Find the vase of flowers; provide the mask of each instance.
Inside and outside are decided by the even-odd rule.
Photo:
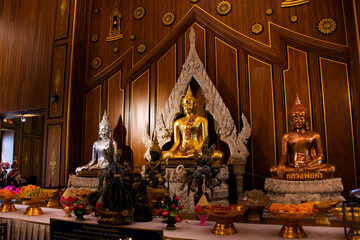
[[[175,224],[181,222],[182,220],[182,216],[180,213],[184,210],[182,205],[179,205],[179,197],[178,197],[174,195],[172,199],[170,196],[166,196],[165,199],[163,206],[154,214],[161,216],[162,218],[162,222],[166,224],[167,224],[166,229],[169,230],[175,230],[176,228]]]
[[[91,212],[91,207],[90,202],[84,199],[79,199],[75,198],[73,202],[69,205],[69,210],[74,212],[74,213],[76,217],[75,221],[83,221],[84,219],[84,215],[90,214]]]
[[[207,214],[205,213],[200,205],[197,205],[195,208],[195,210],[196,214],[200,221],[200,226],[208,226],[207,219],[209,218],[209,214]]]

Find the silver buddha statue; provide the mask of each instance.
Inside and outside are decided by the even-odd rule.
[[[109,163],[110,157],[117,153],[117,144],[115,140],[111,139],[112,129],[105,110],[102,120],[99,125],[99,134],[100,140],[95,141],[93,145],[92,152],[92,158],[90,162],[84,166],[78,167],[75,171],[77,175],[83,170],[101,169],[105,169]]]

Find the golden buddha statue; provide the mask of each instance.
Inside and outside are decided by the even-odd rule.
[[[172,162],[176,164],[187,164],[194,160],[194,150],[196,150],[201,156],[202,152],[202,147],[205,139],[208,135],[208,122],[206,118],[196,115],[197,99],[193,95],[189,86],[187,90],[186,94],[183,98],[181,103],[183,108],[183,111],[186,116],[175,121],[174,126],[174,143],[169,151],[164,151],[160,159],[166,159],[168,163]],[[223,154],[220,150],[215,150],[213,155],[212,162],[214,164],[221,164],[221,160],[223,159]]]
[[[290,124],[293,126],[293,130],[285,134],[282,139],[282,153],[280,161],[277,166],[272,166],[270,170],[272,177],[290,180],[314,180],[332,178],[335,172],[335,167],[330,164],[323,164],[324,156],[321,140],[319,133],[307,130],[308,120],[308,113],[306,108],[301,103],[300,99],[297,97],[296,102],[290,112],[291,120]],[[285,165],[285,164],[289,157],[289,165]]]

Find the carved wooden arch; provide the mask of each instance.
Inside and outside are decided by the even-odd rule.
[[[164,110],[157,118],[155,130],[161,148],[167,143],[171,141],[171,137],[173,133],[173,124],[176,118],[181,112],[181,100],[185,94],[186,90],[192,79],[196,80],[200,87],[205,100],[205,110],[213,116],[215,124],[215,130],[220,139],[227,144],[230,150],[230,158],[228,164],[232,164],[237,175],[237,180],[238,193],[242,193],[243,174],[245,170],[246,161],[249,154],[246,144],[251,132],[250,126],[244,114],[242,114],[243,127],[241,132],[238,132],[229,110],[226,106],[219,93],[209,77],[196,51],[195,44],[195,33],[192,27],[189,35],[190,41],[190,49],[189,54],[183,65],[182,71],[165,105]],[[146,131],[143,137],[143,141],[148,149],[144,156],[149,159],[149,150],[151,143],[147,125]]]

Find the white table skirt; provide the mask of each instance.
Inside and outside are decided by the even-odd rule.
[[[164,230],[164,237],[167,239],[193,239],[200,240],[237,239],[258,240],[262,239],[271,240],[273,239],[284,240],[284,238],[277,236],[282,226],[280,225],[258,224],[236,223],[234,224],[238,232],[236,235],[221,236],[212,234],[211,230],[214,226],[216,222],[208,222],[210,226],[199,226],[199,221],[193,220],[187,220],[176,224],[177,230],[165,230],[165,226],[159,217],[154,217],[153,221],[144,223],[134,223],[125,226],[126,228],[147,229],[157,229]],[[26,239],[37,240],[50,239],[50,218],[55,219],[69,221],[75,221],[75,217],[65,218],[65,213],[60,209],[42,208],[44,214],[39,216],[27,216],[23,214],[27,206],[23,205],[15,205],[18,211],[5,213],[0,212],[0,222],[8,222],[8,239]],[[311,240],[326,240],[345,239],[344,233],[344,229],[339,227],[324,227],[302,226],[308,236],[306,239]],[[96,218],[91,215],[86,215],[84,223],[96,223]]]

